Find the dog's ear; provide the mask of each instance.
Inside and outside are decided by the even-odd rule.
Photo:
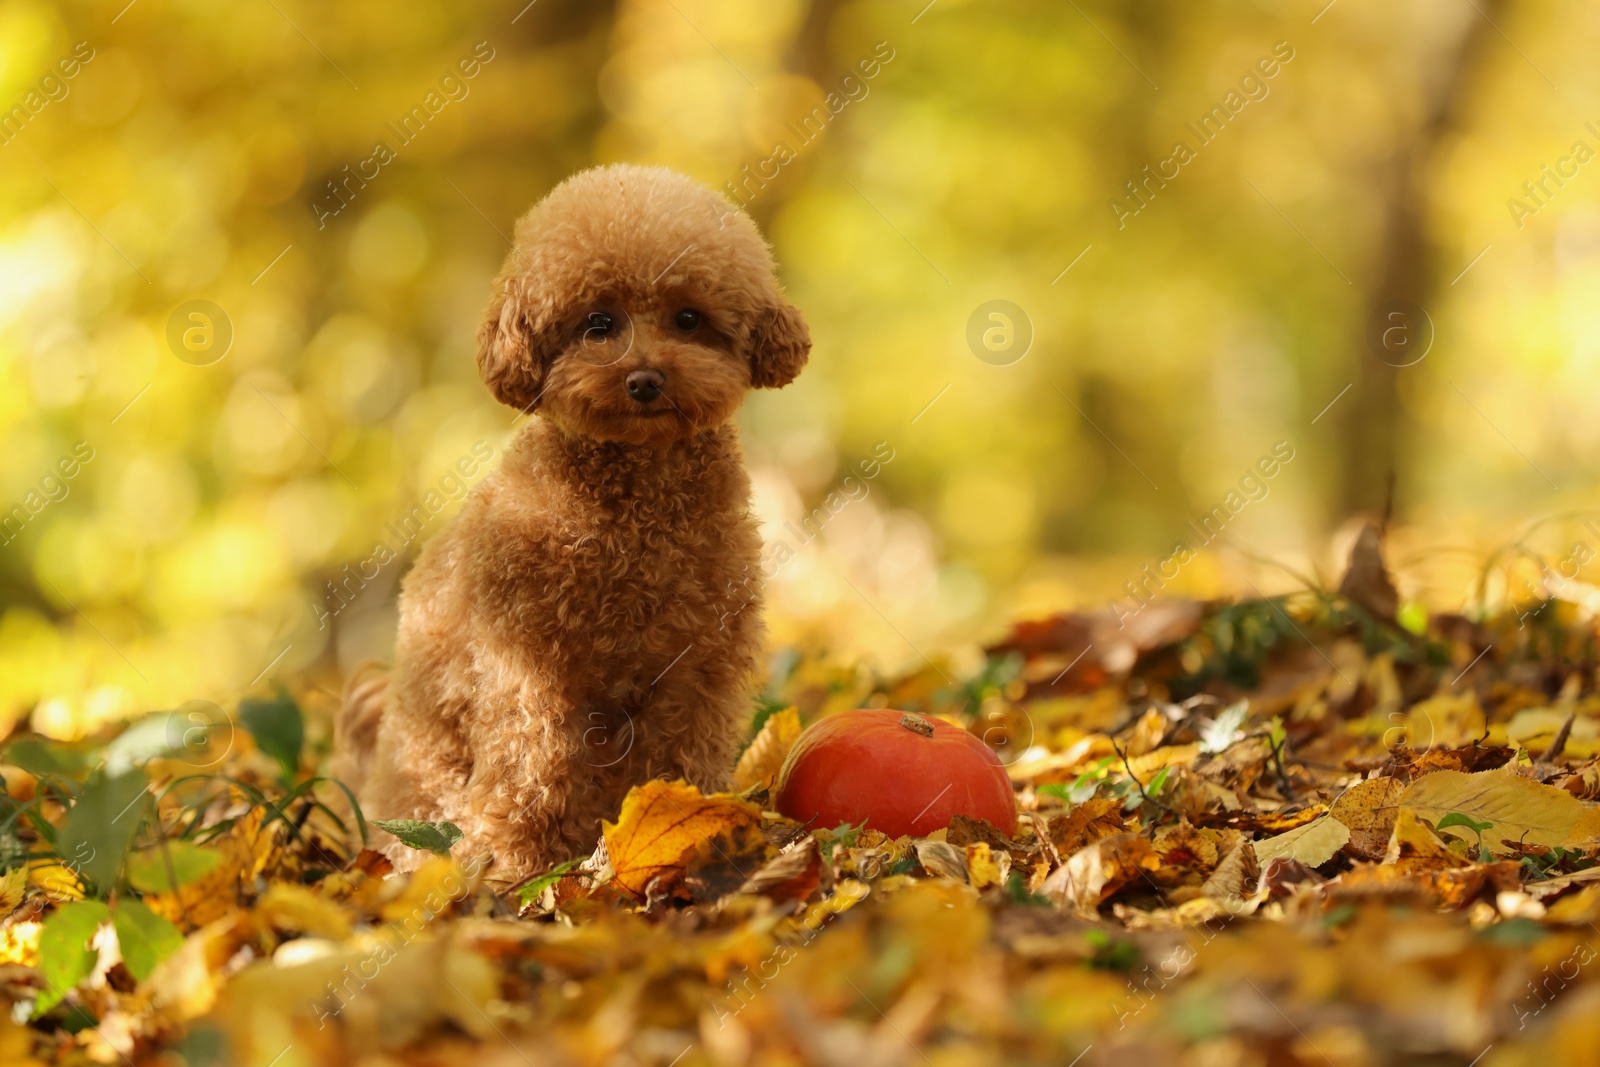
[[[500,402],[526,411],[535,405],[543,387],[544,361],[538,342],[539,334],[531,323],[513,277],[498,286],[479,331],[477,359],[481,377]]]
[[[811,346],[807,324],[799,311],[779,297],[760,311],[749,340],[748,353],[751,366],[751,385],[757,388],[778,388],[789,384],[800,372],[806,363]]]

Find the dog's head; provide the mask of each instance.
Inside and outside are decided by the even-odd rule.
[[[599,439],[645,444],[682,439],[730,420],[749,387],[783,387],[799,373],[811,348],[807,327],[799,312],[786,301],[776,281],[771,253],[752,220],[709,189],[666,168],[614,165],[583,171],[562,183],[521,219],[479,337],[479,372],[501,402],[549,417],[571,432]]]

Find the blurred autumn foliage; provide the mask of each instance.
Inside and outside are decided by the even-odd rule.
[[[1600,217],[1584,157],[1598,13],[1579,4],[1159,4],[1124,10],[1107,4],[677,0],[320,7],[284,0],[221,9],[184,0],[0,3],[0,287],[0,542],[0,716],[68,737],[146,709],[228,697],[279,674],[336,672],[389,646],[396,577],[515,430],[474,376],[473,333],[515,217],[567,173],[599,161],[665,162],[731,193],[764,225],[817,343],[810,370],[788,391],[752,397],[742,418],[767,536],[797,549],[769,585],[774,636],[906,668],[937,646],[975,667],[977,642],[1003,619],[1090,601],[1295,583],[1259,557],[1330,582],[1351,532],[1326,540],[1348,513],[1394,505],[1393,553],[1407,603],[1489,610],[1546,594],[1550,571],[1581,585],[1596,536],[1564,517],[1517,541],[1521,520],[1574,512],[1589,502]],[[1281,441],[1297,458],[1204,550],[1174,566],[1174,545]],[[1001,298],[1021,310],[1025,355],[980,359],[974,310]],[[1393,301],[1422,309],[1405,326],[1433,345],[1413,366],[1370,343]]]

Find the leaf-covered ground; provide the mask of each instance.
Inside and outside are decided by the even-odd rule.
[[[1484,620],[1399,609],[1380,566],[1359,554],[1340,591],[1251,602],[1156,602],[1132,617],[1069,614],[1019,625],[972,678],[941,663],[889,680],[819,657],[787,657],[756,713],[734,794],[703,796],[685,783],[652,782],[631,794],[593,853],[516,886],[457,846],[450,826],[403,829],[434,856],[415,876],[394,875],[336,784],[318,779],[331,697],[313,686],[222,712],[201,704],[144,719],[115,737],[72,746],[20,735],[3,752],[8,813],[0,839],[0,979],[12,1009],[0,1022],[0,1064],[79,1062],[151,1064],[874,1064],[1580,1064],[1600,1059],[1600,930],[1600,718],[1593,624],[1564,602]],[[852,827],[803,827],[770,811],[770,781],[803,723],[852,706],[890,706],[948,718],[984,738],[1008,765],[1022,814],[1014,838],[965,819],[926,839],[894,839]]]

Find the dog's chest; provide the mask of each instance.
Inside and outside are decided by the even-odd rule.
[[[561,612],[570,622],[594,625],[614,643],[655,645],[679,635],[703,637],[708,628],[717,629],[730,613],[751,602],[759,541],[753,521],[744,512],[696,510],[692,507],[662,507],[659,502],[624,499],[603,510],[593,521],[571,530],[558,549],[568,564],[570,579],[563,583]]]

